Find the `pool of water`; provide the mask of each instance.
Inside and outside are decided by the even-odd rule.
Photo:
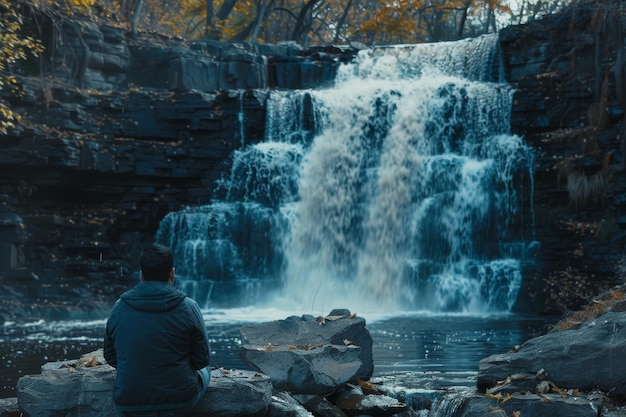
[[[407,314],[389,317],[366,318],[368,328],[373,338],[373,354],[375,366],[375,376],[386,377],[393,376],[397,383],[427,389],[438,388],[453,385],[474,385],[479,360],[489,355],[508,351],[514,346],[542,333],[550,323],[549,318],[508,315],[484,317],[460,316],[442,316],[419,314]],[[101,347],[105,323],[105,319],[93,321],[35,322],[26,324],[6,323],[0,328],[0,358],[3,365],[0,371],[0,398],[14,397],[17,380],[23,375],[40,373],[40,366],[47,362],[74,359]],[[205,318],[211,342],[213,365],[226,368],[240,368],[244,367],[238,356],[240,344],[239,329],[242,324],[284,318],[292,314],[243,311],[207,311]]]

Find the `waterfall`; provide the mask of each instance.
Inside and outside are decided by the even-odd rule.
[[[461,312],[510,312],[522,282],[521,263],[526,242],[523,212],[530,210],[519,189],[530,180],[531,154],[520,137],[508,133],[512,91],[502,80],[496,35],[455,42],[362,50],[354,62],[340,66],[334,87],[320,90],[272,91],[267,108],[267,128],[264,142],[235,151],[230,175],[220,183],[226,197],[222,201],[169,214],[162,222],[156,239],[173,247],[178,275],[189,293],[209,307],[238,300],[241,305],[260,303],[264,295],[272,294],[273,303],[289,303],[315,315],[335,306],[357,310]]]

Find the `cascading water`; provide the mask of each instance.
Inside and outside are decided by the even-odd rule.
[[[495,35],[457,42],[363,50],[353,63],[341,65],[334,88],[302,91],[273,91],[269,100],[266,141],[234,152],[231,174],[219,185],[227,190],[224,201],[169,214],[162,222],[156,238],[172,247],[182,287],[207,307],[260,304],[263,295],[272,294],[274,303],[290,304],[311,313],[324,313],[324,309],[342,306],[361,311],[503,312],[511,310],[521,284],[521,262],[525,240],[521,214],[527,211],[519,188],[530,179],[531,154],[519,137],[508,134],[512,91],[501,79]]]

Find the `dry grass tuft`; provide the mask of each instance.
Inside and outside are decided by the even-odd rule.
[[[563,160],[557,164],[557,182],[559,186],[566,185],[570,204],[577,210],[588,206],[597,207],[603,207],[605,203],[605,196],[608,185],[611,159],[611,154],[600,151],[597,138],[590,135],[598,133],[595,129],[584,129],[575,131],[561,132],[550,139],[559,140],[575,141],[579,147],[582,153]],[[589,172],[589,161],[593,161],[595,172]]]
[[[625,293],[620,290],[612,290],[594,299],[591,304],[584,306],[582,310],[574,312],[556,324],[554,329],[561,330],[565,330],[578,328],[582,324],[598,317],[610,311],[613,305],[620,301],[623,301],[626,297]]]

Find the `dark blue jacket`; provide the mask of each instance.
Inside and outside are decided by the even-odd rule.
[[[117,376],[113,391],[113,399],[120,410],[132,411],[155,410],[181,408],[191,401],[201,388],[195,371],[209,365],[210,348],[199,305],[167,282],[145,281],[123,294],[113,307],[107,322],[104,343],[104,357],[110,365],[117,368]]]

